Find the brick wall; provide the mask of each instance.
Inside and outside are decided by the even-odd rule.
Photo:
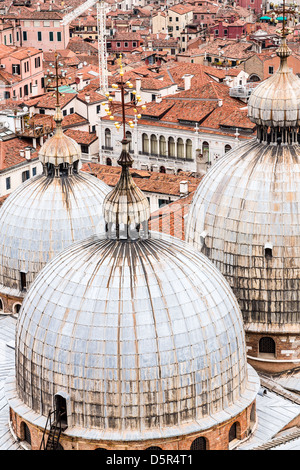
[[[221,424],[209,429],[204,432],[157,441],[158,440],[151,440],[140,442],[131,442],[91,441],[71,438],[61,434],[60,443],[65,450],[94,450],[100,447],[109,450],[144,450],[151,446],[157,446],[164,450],[190,450],[192,444],[195,439],[203,436],[206,440],[207,450],[227,450],[231,448],[241,440],[245,439],[250,435],[255,423],[256,417],[255,401],[244,410],[240,414]],[[39,450],[43,434],[43,429],[37,427],[25,420],[10,408],[10,417],[13,430],[20,440],[24,439],[24,423],[26,423],[30,431],[31,437],[31,450]],[[229,443],[229,433],[230,429],[234,423],[237,423],[237,439]],[[252,407],[254,407],[255,412],[251,416]],[[255,420],[252,418],[255,414]]]

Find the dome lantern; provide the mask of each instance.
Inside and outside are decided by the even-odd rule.
[[[56,124],[54,135],[47,140],[42,147],[39,153],[39,159],[43,166],[43,174],[50,177],[68,176],[74,173],[78,173],[78,168],[81,157],[81,151],[79,146],[75,140],[67,136],[63,132],[62,127],[63,115],[60,108],[58,76],[58,53],[54,54],[56,58],[55,62],[56,74],[56,109],[54,117],[54,120]]]
[[[275,74],[257,86],[251,94],[248,103],[248,115],[251,121],[257,125],[257,141],[273,145],[288,144],[293,144],[297,143],[300,124],[300,80],[292,71],[288,66],[287,59],[291,54],[291,50],[287,47],[286,37],[290,31],[286,28],[285,13],[293,14],[294,10],[286,10],[285,3],[283,5],[283,26],[281,32],[281,44],[276,52],[280,60],[279,68]]]
[[[126,137],[126,117],[125,108],[133,108],[135,113],[136,101],[125,104],[124,94],[126,85],[131,88],[132,83],[123,81],[123,73],[121,65],[120,79],[114,87],[120,89],[121,95],[121,105],[116,105],[109,99],[109,113],[117,107],[120,108],[122,117],[121,123],[123,127],[122,152],[117,163],[121,166],[121,173],[120,178],[116,186],[106,197],[103,206],[103,212],[106,225],[106,231],[108,239],[126,239],[135,240],[148,238],[148,223],[150,216],[150,206],[146,197],[137,186],[132,178],[130,171],[133,161],[128,151],[128,141]],[[128,121],[131,128],[134,121]],[[121,124],[117,124],[118,128]]]

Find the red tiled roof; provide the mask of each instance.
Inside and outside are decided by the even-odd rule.
[[[132,168],[130,171],[136,184],[142,191],[149,192],[155,192],[161,194],[167,194],[171,196],[180,196],[180,182],[184,180],[189,182],[189,187],[190,191],[195,191],[201,179],[191,176],[187,173],[183,173],[178,175],[164,174],[155,172],[143,171]],[[90,173],[96,176],[110,186],[114,187],[117,183],[119,179],[121,168],[103,165],[95,163],[87,163],[82,166],[82,170]]]
[[[29,146],[28,140],[24,139],[16,138],[4,141],[0,141],[0,171],[14,166],[20,163],[27,161],[25,158],[20,155],[20,150],[24,150],[25,148]],[[38,152],[36,148],[31,154],[31,159],[38,158]]]
[[[78,144],[89,145],[93,143],[94,141],[98,139],[96,133],[92,133],[85,131],[75,130],[71,129],[67,129],[66,131],[65,129],[65,135],[75,140]]]
[[[180,239],[185,240],[185,223],[186,217],[189,211],[190,207],[195,191],[193,191],[187,196],[179,199],[174,202],[169,204],[158,210],[152,213],[150,218],[149,225],[149,229],[153,231],[162,233],[176,237]]]

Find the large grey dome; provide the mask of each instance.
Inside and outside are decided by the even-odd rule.
[[[51,177],[43,175],[39,175],[29,180],[17,188],[7,199],[1,208],[0,217],[0,292],[20,296],[24,295],[20,290],[20,272],[24,272],[26,276],[26,283],[28,287],[42,267],[55,255],[73,242],[83,239],[95,233],[96,228],[102,217],[102,207],[104,198],[110,189],[107,185],[94,177],[83,172],[78,172],[65,177]]]
[[[200,184],[193,200],[187,221],[186,238],[194,247],[207,255],[226,277],[239,301],[244,318],[246,331],[281,332],[299,333],[300,313],[300,281],[299,277],[300,263],[300,147],[296,142],[292,145],[267,145],[254,140],[228,153],[209,171]]]
[[[255,399],[258,384],[248,375],[242,319],[236,299],[224,278],[207,258],[191,249],[183,242],[153,234],[149,240],[127,241],[93,237],[73,245],[58,255],[39,273],[23,303],[17,326],[16,360],[17,366],[16,380],[19,399],[38,415],[47,414],[56,393],[62,393],[70,399],[72,425],[64,432],[71,437],[74,427],[77,436],[126,441],[185,434],[209,427],[235,416]]]

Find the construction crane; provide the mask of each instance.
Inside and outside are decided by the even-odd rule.
[[[108,90],[108,80],[107,57],[106,34],[106,23],[105,2],[102,0],[88,0],[76,8],[71,12],[66,14],[63,18],[61,22],[62,25],[67,25],[73,21],[82,14],[88,9],[91,8],[97,4],[97,21],[98,43],[99,72],[99,83],[100,93],[105,94]]]
[[[99,78],[100,92],[104,94],[108,91],[108,80],[107,57],[106,32],[106,22],[105,3],[103,0],[99,0],[97,4],[97,20],[98,42],[98,48],[99,70]]]
[[[69,13],[66,14],[63,18],[61,22],[62,25],[67,25],[70,23],[82,14],[88,9],[93,7],[97,2],[99,0],[87,0],[87,1],[80,5]]]

